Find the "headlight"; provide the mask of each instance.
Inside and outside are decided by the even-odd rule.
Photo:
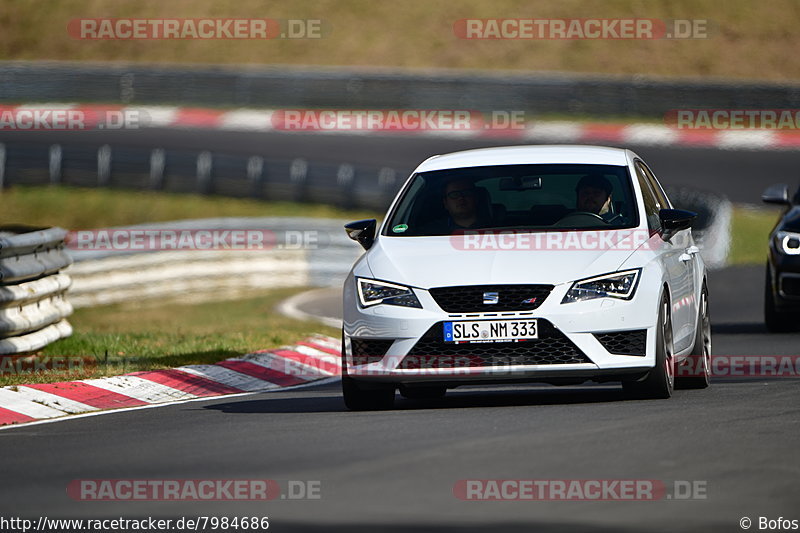
[[[393,305],[420,308],[422,307],[417,298],[409,287],[394,284],[386,282],[368,279],[357,278],[357,284],[360,303],[364,307],[368,307],[379,304]]]
[[[775,235],[775,244],[778,251],[788,255],[800,255],[800,233],[797,233],[785,231],[778,231]]]
[[[635,292],[640,274],[641,269],[635,269],[626,271],[612,273],[587,279],[576,281],[564,297],[561,303],[562,304],[608,297],[628,300],[632,298]]]

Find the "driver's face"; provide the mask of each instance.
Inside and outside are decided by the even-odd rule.
[[[445,208],[452,217],[466,217],[473,216],[476,211],[476,191],[474,183],[467,181],[455,181],[447,184],[443,200]]]
[[[597,214],[604,214],[608,209],[610,201],[610,195],[603,189],[588,186],[578,190],[577,201],[577,209],[580,211],[585,211]]]

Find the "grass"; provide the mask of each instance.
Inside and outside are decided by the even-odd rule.
[[[232,217],[300,216],[350,219],[373,218],[377,216],[375,212],[360,210],[345,210],[321,204],[299,204],[288,202],[268,202],[249,199],[156,192],[90,188],[34,186],[15,186],[0,193],[0,209],[4,221],[37,225],[58,226],[73,230],[98,228],[152,222],[170,221],[195,218]]]
[[[513,70],[524,73],[540,71],[562,71],[587,73],[742,78],[766,80],[797,80],[800,76],[800,64],[794,57],[800,43],[796,22],[800,17],[800,4],[794,0],[730,0],[723,3],[713,0],[604,0],[588,3],[583,0],[532,3],[528,0],[405,0],[399,3],[386,0],[299,0],[265,3],[261,0],[115,0],[64,0],[46,3],[10,0],[0,3],[0,59],[107,61],[173,63],[256,64],[481,69]],[[226,17],[322,20],[323,37],[318,39],[221,40],[80,40],[69,37],[66,26],[71,19],[96,17],[179,18]],[[464,40],[454,36],[454,22],[466,18],[605,18],[702,19],[709,21],[709,38],[700,39],[648,40]]]
[[[72,337],[55,342],[43,349],[40,356],[65,363],[63,357],[88,358],[89,364],[80,365],[72,372],[55,371],[15,374],[12,367],[0,365],[0,385],[60,381],[193,364],[211,363],[257,350],[271,348],[295,342],[315,332],[337,336],[339,331],[316,323],[296,321],[277,314],[273,309],[279,302],[302,289],[294,288],[256,293],[244,300],[186,305],[177,303],[135,306],[125,304],[78,309],[70,319],[75,331]],[[16,186],[0,193],[0,208],[4,221],[34,225],[56,225],[69,229],[82,229],[191,218],[234,216],[297,216],[347,218],[352,219],[374,217],[376,213],[364,211],[347,211],[324,205],[284,203],[186,194],[173,194],[107,189],[88,189],[69,187],[34,187]]]
[[[768,237],[779,216],[779,210],[762,208],[756,208],[737,206],[734,210],[731,232],[731,248],[729,253],[728,264],[732,265],[765,264],[767,256]]]
[[[78,366],[71,371],[50,371],[38,373],[0,373],[0,386],[61,381],[122,374],[130,372],[174,367],[189,364],[210,364],[228,358],[296,342],[314,332],[339,337],[339,331],[313,322],[305,322],[287,318],[274,311],[276,304],[302,289],[295,288],[270,291],[236,302],[213,302],[188,305],[179,303],[139,306],[124,304],[78,309],[70,319],[75,331],[71,337],[52,343],[42,350],[40,359],[62,361],[69,357],[84,358],[89,362]]]

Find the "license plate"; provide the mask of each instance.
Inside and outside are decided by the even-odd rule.
[[[538,338],[537,319],[526,319],[522,320],[492,320],[444,322],[444,341],[455,343],[468,343],[514,341],[520,341]]]

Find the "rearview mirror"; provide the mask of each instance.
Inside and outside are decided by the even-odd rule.
[[[676,233],[691,228],[693,222],[698,215],[695,212],[677,209],[660,209],[659,216],[663,232],[662,237],[665,241],[669,241]]]
[[[367,250],[371,247],[374,242],[377,223],[376,219],[365,219],[346,224],[344,227],[349,238],[361,244],[364,249]]]
[[[537,190],[542,188],[542,178],[538,176],[518,176],[512,177],[502,178],[499,183],[499,189],[502,191],[514,191]]]
[[[769,204],[790,205],[788,185],[784,184],[776,184],[767,188],[762,194],[762,201]]]

